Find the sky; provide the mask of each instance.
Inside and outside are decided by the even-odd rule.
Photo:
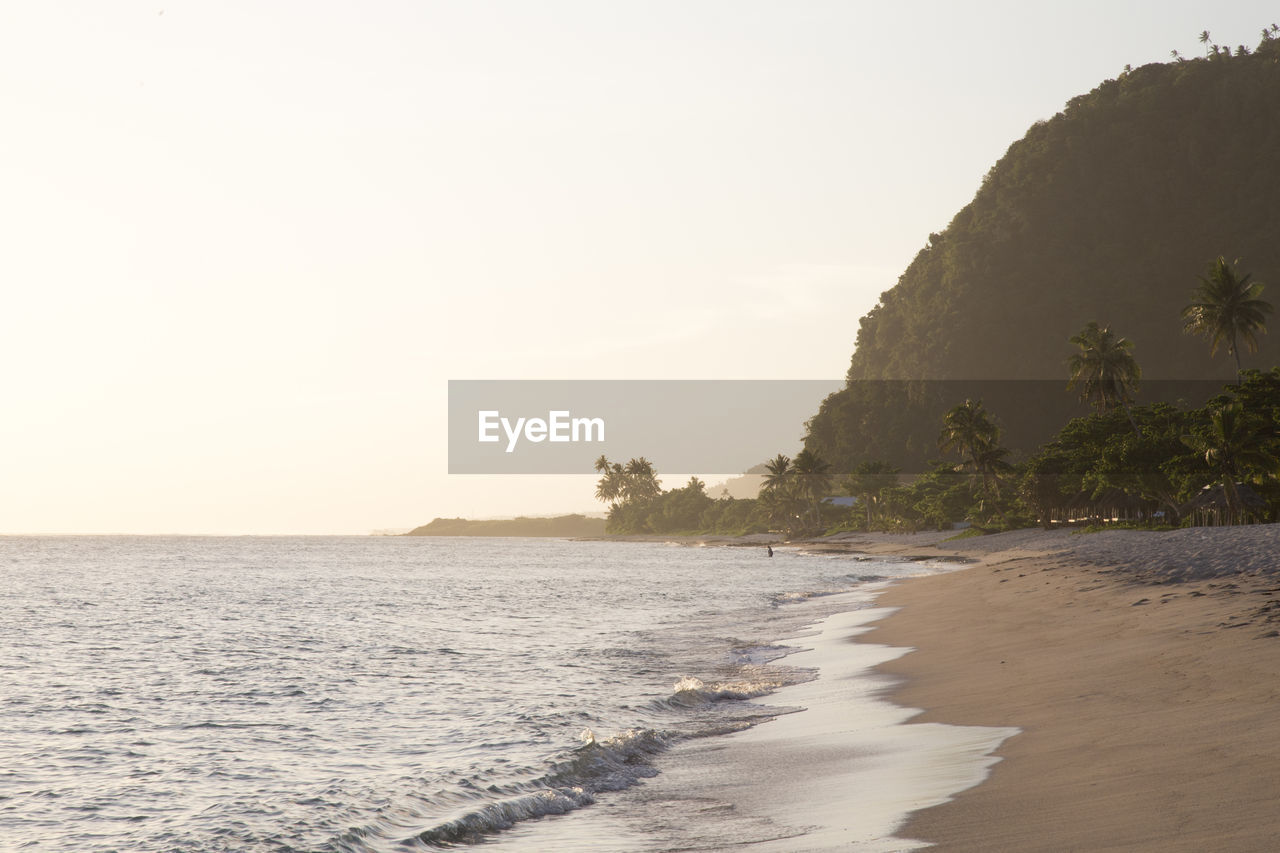
[[[1203,52],[1196,35],[1252,47],[1277,14],[1261,2],[715,2],[429,2],[57,2],[9,4],[0,18],[0,360],[0,533],[360,534],[448,517],[599,511],[591,476],[451,476],[447,473],[446,388],[450,379],[840,379],[847,368],[860,319],[935,232],[944,229],[1013,140],[1123,68]]]

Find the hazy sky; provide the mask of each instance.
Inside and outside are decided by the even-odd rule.
[[[1032,122],[1054,116],[1070,98],[1135,65],[1203,51],[1195,36],[1206,27],[1218,43],[1251,45],[1278,14],[1262,2],[697,2],[149,2],[9,3],[0,19],[0,269],[4,415],[0,422],[0,532],[354,533],[424,523],[435,516],[593,510],[591,478],[449,477],[446,472],[445,387],[450,378],[838,378],[845,373],[859,318],[976,190],[983,175]]]

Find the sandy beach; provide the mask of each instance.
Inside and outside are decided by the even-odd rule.
[[[877,668],[901,680],[889,698],[923,711],[910,722],[1020,727],[995,753],[1002,758],[985,781],[942,805],[917,811],[897,835],[936,843],[939,850],[1004,851],[1252,851],[1280,849],[1280,548],[1280,524],[1244,528],[1199,528],[1160,533],[1125,531],[1080,535],[1064,531],[1026,531],[948,542],[939,534],[847,536],[836,547],[903,556],[950,556],[977,561],[962,570],[900,582],[881,595],[877,604],[898,609],[858,640],[916,649]]]

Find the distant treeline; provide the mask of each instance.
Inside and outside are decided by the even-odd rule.
[[[662,490],[652,463],[642,457],[621,464],[599,457],[597,497],[609,505],[609,534],[723,534],[778,533],[792,539],[851,530],[908,531],[951,528],[964,521],[982,532],[1064,524],[1162,527],[1272,522],[1280,512],[1280,366],[1270,371],[1246,370],[1200,407],[1160,402],[1134,406],[1132,397],[1139,371],[1122,338],[1106,349],[1107,337],[1080,335],[1081,359],[1071,384],[1093,402],[1096,412],[1069,420],[1025,460],[1011,460],[1000,417],[975,398],[966,400],[938,418],[933,431],[933,459],[924,470],[905,472],[888,460],[865,462],[843,473],[807,449],[793,459],[781,454],[764,464],[767,471],[758,499],[711,498],[695,476],[684,487]],[[831,500],[843,494],[854,501]]]
[[[461,518],[436,518],[428,524],[416,528],[404,535],[416,536],[534,537],[595,537],[605,535],[605,520],[576,514],[555,517],[518,517],[511,519],[472,520]]]

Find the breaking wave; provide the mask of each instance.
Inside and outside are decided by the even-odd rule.
[[[666,750],[679,736],[650,729],[630,730],[604,740],[598,740],[589,727],[579,736],[584,745],[575,750],[570,758],[553,766],[549,773],[540,779],[525,784],[490,790],[507,796],[417,833],[404,844],[419,842],[430,847],[444,848],[460,843],[474,843],[523,821],[550,815],[562,814],[594,803],[596,794],[627,789],[641,779],[658,775],[649,762],[653,756]]]
[[[683,696],[706,702],[730,699],[744,700],[769,694],[786,683],[780,680],[751,680],[731,682],[719,682],[708,685],[696,677],[684,676],[674,684],[675,698]]]
[[[735,712],[732,717],[715,720],[688,731],[632,729],[602,740],[589,726],[579,733],[580,746],[565,760],[554,764],[544,776],[529,782],[485,789],[497,798],[414,834],[402,843],[437,848],[480,842],[523,821],[561,814],[596,803],[597,794],[628,789],[642,779],[658,775],[651,760],[679,740],[721,735],[741,731],[763,721],[800,709],[761,706],[749,713]],[[813,677],[808,671],[779,669],[766,674],[763,666],[745,666],[742,679],[710,682],[686,674],[674,682],[672,695],[651,705],[654,710],[674,710],[704,707],[714,703],[757,698],[773,693],[780,687]]]

